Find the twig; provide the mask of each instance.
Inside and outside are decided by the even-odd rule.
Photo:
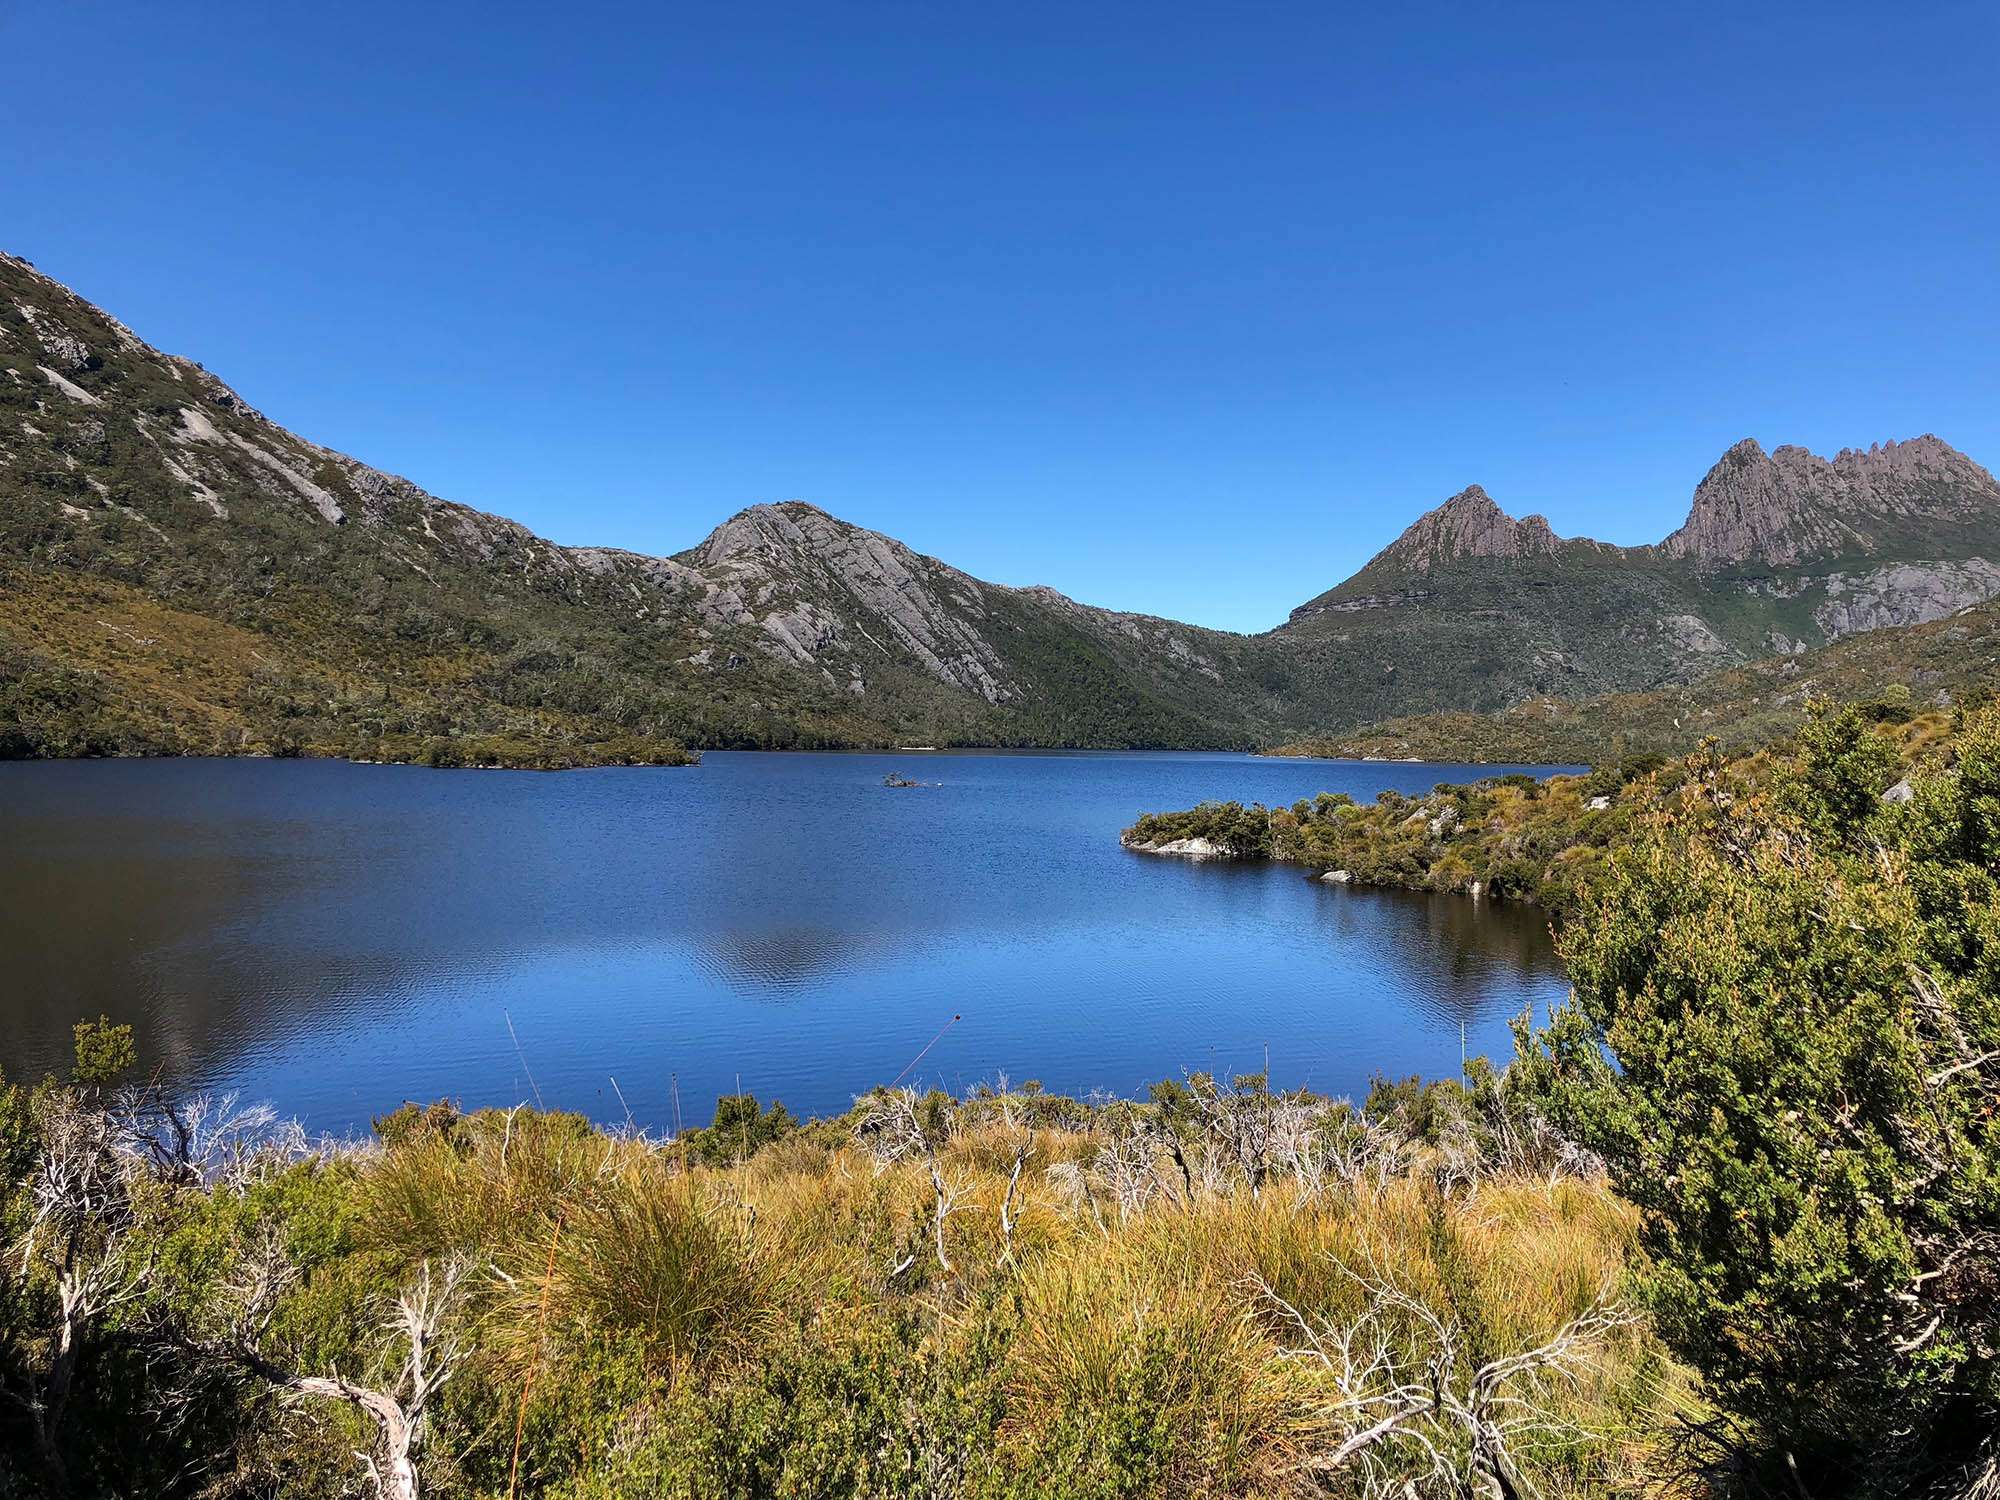
[[[508,1013],[503,1007],[503,1016],[517,1053],[536,1099],[538,1110],[545,1110],[545,1106],[522,1049]]]
[[[890,1086],[893,1090],[901,1081],[961,1018],[959,1014],[954,1014],[951,1021],[928,1043],[893,1081]]]

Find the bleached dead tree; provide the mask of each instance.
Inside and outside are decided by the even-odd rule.
[[[268,1103],[245,1103],[236,1092],[176,1096],[149,1089],[122,1093],[113,1103],[112,1116],[116,1123],[118,1150],[142,1161],[159,1180],[180,1185],[238,1187],[257,1176],[282,1167],[310,1153],[312,1147],[298,1121],[285,1119]]]
[[[23,1384],[0,1384],[0,1394],[23,1412],[51,1489],[62,1494],[69,1488],[58,1440],[86,1337],[98,1323],[142,1292],[151,1261],[134,1250],[133,1161],[117,1149],[117,1132],[111,1117],[89,1100],[69,1090],[38,1091],[31,1104],[37,1148],[30,1188],[28,1224],[7,1255],[7,1275],[22,1291],[41,1284],[52,1290],[50,1323],[40,1330],[30,1357],[20,1362]]]
[[[1157,1133],[1142,1122],[1135,1121],[1119,1131],[1094,1154],[1089,1169],[1096,1182],[1104,1186],[1115,1205],[1121,1225],[1133,1214],[1142,1210],[1161,1193],[1161,1183],[1157,1168],[1162,1152]]]
[[[1607,1338],[1634,1318],[1606,1293],[1537,1346],[1470,1366],[1458,1322],[1381,1275],[1364,1275],[1335,1262],[1361,1288],[1367,1304],[1358,1319],[1343,1323],[1306,1315],[1262,1282],[1256,1289],[1304,1341],[1286,1356],[1314,1365],[1328,1377],[1333,1398],[1323,1413],[1332,1431],[1330,1446],[1309,1461],[1318,1471],[1347,1471],[1370,1500],[1406,1496],[1414,1482],[1446,1493],[1489,1500],[1531,1500],[1536,1491],[1520,1465],[1539,1447],[1569,1442],[1585,1434],[1559,1414],[1553,1398],[1562,1386],[1576,1386],[1592,1369]]]
[[[1014,1235],[1020,1215],[1015,1203],[1026,1164],[1035,1153],[1033,1122],[1017,1115],[1006,1076],[1003,1072],[998,1079],[996,1097],[1005,1126],[1014,1143],[1014,1152],[1007,1185],[998,1213],[1003,1243],[1001,1264],[1012,1264],[1014,1260]]]
[[[932,1217],[935,1257],[946,1276],[957,1273],[947,1249],[946,1227],[951,1216],[977,1207],[966,1201],[972,1190],[970,1182],[947,1175],[939,1161],[939,1150],[950,1140],[953,1124],[951,1105],[938,1094],[921,1098],[910,1089],[880,1089],[860,1100],[865,1109],[856,1127],[856,1137],[867,1147],[878,1164],[922,1160],[927,1170],[935,1198]],[[913,1255],[899,1262],[889,1273],[896,1276],[914,1263]]]
[[[295,1396],[337,1400],[368,1416],[376,1427],[374,1449],[356,1452],[380,1500],[420,1500],[417,1460],[425,1434],[428,1405],[465,1353],[442,1329],[458,1303],[472,1262],[462,1258],[449,1259],[434,1276],[430,1261],[424,1262],[414,1283],[396,1299],[384,1324],[391,1359],[389,1379],[368,1386],[335,1372],[319,1375],[295,1372],[264,1351],[264,1339],[280,1300],[298,1281],[298,1271],[272,1233],[248,1256],[222,1293],[222,1334],[196,1351],[232,1363]]]

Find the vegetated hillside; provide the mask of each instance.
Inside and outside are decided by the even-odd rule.
[[[1911,708],[1977,706],[2000,694],[2000,604],[1985,603],[1938,620],[1845,636],[1823,647],[1730,668],[1682,686],[1575,701],[1540,697],[1491,714],[1439,714],[1385,721],[1345,734],[1310,738],[1281,746],[1273,754],[1349,758],[1613,764],[1640,753],[1683,754],[1710,735],[1732,750],[1753,746],[1797,728],[1811,699],[1897,701]]]
[[[1266,649],[1239,637],[1078,606],[1051,591],[998,589],[800,503],[752,507],[678,559],[558,545],[283,431],[202,367],[147,347],[123,326],[18,260],[0,256],[0,735],[9,754],[257,750],[544,763],[675,756],[677,744],[795,746],[906,741],[1106,745],[1251,743],[1271,695],[1244,659]]]
[[[1255,638],[1082,606],[1049,589],[996,587],[798,501],[747,508],[675,558],[555,544],[278,428],[202,367],[159,351],[25,262],[0,255],[0,754],[336,753],[373,758],[538,765],[681,759],[683,746],[796,747],[908,743],[1123,747],[1247,747],[1424,711],[1489,711],[1548,693],[1572,697],[1691,681],[1727,664],[1951,611],[2000,591],[2000,484],[1933,437],[1820,459],[1793,448],[1735,447],[1698,488],[1687,525],[1656,548],[1558,540],[1539,517],[1515,523],[1475,486],[1424,517],[1354,577]]]
[[[1586,899],[1613,852],[1629,842],[1636,828],[1682,801],[1689,777],[1706,776],[1745,790],[1791,774],[1797,746],[1787,737],[1749,748],[1709,745],[1682,759],[1644,749],[1604,763],[1587,775],[1534,776],[1515,772],[1462,784],[1440,783],[1429,793],[1410,797],[1389,789],[1369,805],[1329,792],[1276,809],[1225,801],[1143,816],[1120,836],[1123,845],[1143,854],[1273,860],[1294,863],[1335,883],[1394,886],[1541,902],[1560,915]],[[1850,707],[1912,766],[1963,733],[1965,710],[1917,712],[1904,693]],[[1817,699],[1788,725],[1794,729],[1826,709],[1826,699]]]
[[[1298,609],[1279,633],[1316,699],[1320,729],[1335,733],[1374,721],[1443,712],[1489,712],[1536,698],[1580,699],[1689,682],[1743,661],[1795,653],[1860,631],[1937,619],[2000,593],[2000,481],[1943,442],[1929,436],[1821,459],[1793,446],[1768,454],[1748,439],[1727,452],[1697,488],[1687,523],[1659,545],[1627,548],[1556,536],[1540,515],[1515,521],[1475,485],[1420,519],[1353,578]]]

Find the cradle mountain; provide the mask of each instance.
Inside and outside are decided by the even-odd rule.
[[[1859,634],[1935,622],[2000,595],[2000,482],[1932,435],[1819,458],[1800,448],[1737,443],[1697,485],[1687,523],[1657,544],[1632,548],[1558,537],[1540,515],[1514,520],[1476,484],[1427,513],[1357,573],[1256,637],[1090,607],[1046,587],[1002,588],[798,501],[749,507],[674,557],[558,544],[283,430],[201,365],[160,351],[23,260],[0,255],[0,754],[327,753],[377,759],[550,766],[683,758],[697,748],[937,744],[1074,747],[1254,747],[1419,715],[1492,713],[1532,701],[1657,692]]]

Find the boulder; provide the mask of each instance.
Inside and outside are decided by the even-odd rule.
[[[1351,883],[1352,878],[1351,873],[1343,869],[1337,869],[1328,871],[1319,876],[1319,880],[1326,883],[1341,884]]]
[[[1134,851],[1198,859],[1229,857],[1230,850],[1205,838],[1193,837],[1160,842],[1120,840],[1125,847]]]
[[[1910,802],[1914,796],[1913,787],[1907,779],[1902,779],[1882,793],[1882,800],[1887,803],[1897,804]]]

